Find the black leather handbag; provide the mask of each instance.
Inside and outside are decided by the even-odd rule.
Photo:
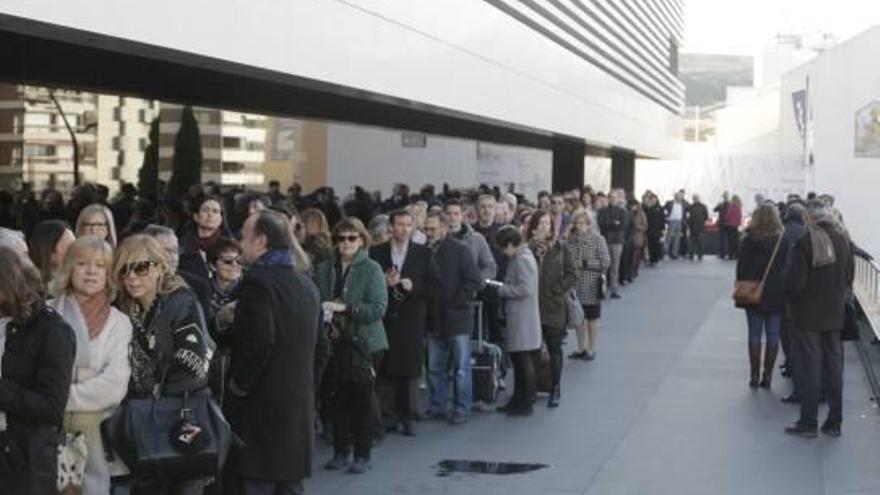
[[[168,479],[187,479],[214,476],[221,472],[233,440],[233,434],[230,426],[208,391],[204,390],[179,397],[156,397],[128,400],[101,424],[103,441],[110,461],[115,452],[136,477]]]
[[[841,341],[856,341],[860,340],[859,321],[859,311],[857,304],[853,295],[849,295],[846,301],[845,308],[844,326],[841,333]]]

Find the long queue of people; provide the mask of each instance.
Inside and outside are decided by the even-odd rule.
[[[188,221],[173,221],[166,207],[163,226],[144,206],[94,204],[28,225],[16,224],[22,231],[0,229],[0,355],[0,493],[51,493],[74,486],[86,493],[303,493],[302,481],[311,474],[315,423],[335,449],[325,468],[361,474],[369,469],[373,443],[389,429],[416,436],[415,420],[425,417],[459,425],[467,422],[475,402],[492,403],[474,376],[471,341],[480,326],[513,372],[497,382],[507,384],[509,400],[496,410],[509,416],[531,416],[539,388],[548,392],[547,407],[561,406],[562,344],[568,329],[575,329],[578,349],[567,357],[578,362],[595,360],[602,300],[621,298],[622,287],[634,281],[644,260],[650,265],[683,253],[702,258],[701,235],[708,214],[697,198],[685,205],[682,193],[663,207],[650,191],[640,203],[620,189],[601,194],[588,187],[560,194],[540,193],[534,204],[513,193],[424,189],[416,196],[400,185],[384,203],[359,190],[342,205],[326,187],[309,196],[197,194],[185,199]],[[188,475],[126,464],[134,455],[115,455],[108,421],[145,399],[181,398],[185,401],[209,395],[234,433],[224,467]],[[179,457],[207,430],[206,425],[183,422],[169,431]],[[417,385],[424,374],[430,391],[428,411],[416,408]],[[124,222],[114,216],[119,210],[131,214]],[[74,217],[73,229],[62,219]]]

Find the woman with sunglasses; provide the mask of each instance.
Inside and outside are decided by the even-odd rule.
[[[376,370],[380,355],[389,348],[382,320],[388,304],[385,278],[380,265],[368,257],[370,237],[360,220],[347,216],[334,227],[335,248],[328,259],[315,267],[315,280],[320,292],[326,320],[332,320],[331,335],[333,351],[325,378],[336,391],[332,401],[334,456],[324,467],[330,470],[340,470],[349,465],[352,446],[354,446],[354,460],[349,469],[349,473],[360,474],[370,469],[370,454],[376,420],[373,408]]]
[[[114,219],[113,214],[109,208],[101,204],[94,203],[88,206],[81,211],[77,218],[75,229],[75,233],[76,237],[87,236],[85,235],[95,236],[107,242],[111,248],[116,246],[117,242],[116,228],[114,224]]]
[[[73,378],[66,410],[64,428],[68,433],[83,432],[88,449],[85,466],[85,477],[82,487],[83,493],[109,493],[111,473],[119,473],[119,466],[110,465],[106,460],[100,429],[101,422],[112,413],[126,395],[130,374],[128,351],[132,335],[132,327],[128,317],[110,305],[115,295],[115,286],[109,275],[113,255],[111,246],[99,237],[85,236],[75,241],[67,251],[61,267],[50,285],[50,291],[56,298],[48,302],[74,330],[77,344]]]
[[[227,238],[221,238],[208,253],[208,261],[212,270],[211,287],[211,313],[216,317],[216,329],[220,335],[231,325],[234,314],[235,302],[238,298],[240,282],[243,274],[242,265],[242,251],[237,242]]]
[[[121,290],[116,305],[131,318],[134,331],[129,355],[131,371],[127,398],[143,398],[153,396],[156,390],[160,396],[181,396],[186,392],[199,392],[206,388],[210,355],[213,344],[208,336],[202,310],[197,299],[180,277],[170,270],[165,253],[154,238],[140,233],[126,238],[116,250],[112,271]],[[202,479],[177,480],[169,481],[160,475],[159,479],[138,477],[132,481],[132,493],[146,493],[201,494],[206,482]]]

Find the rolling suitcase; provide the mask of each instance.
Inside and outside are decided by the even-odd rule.
[[[500,389],[500,378],[502,370],[503,353],[498,346],[490,343],[484,339],[482,325],[482,302],[476,302],[471,305],[474,310],[476,337],[471,343],[472,385],[472,397],[474,402],[482,402],[486,404],[491,404],[497,401]]]

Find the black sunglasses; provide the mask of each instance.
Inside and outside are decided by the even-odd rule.
[[[346,241],[350,243],[355,243],[361,237],[358,235],[355,234],[351,235],[337,235],[335,240],[339,243]]]
[[[152,266],[157,264],[151,260],[145,260],[143,261],[129,263],[121,267],[119,274],[120,278],[126,278],[130,273],[134,273],[137,276],[141,277],[147,275]]]
[[[236,257],[222,257],[218,259],[222,263],[226,265],[231,265],[235,264],[238,265],[242,265],[242,262],[240,258]]]

